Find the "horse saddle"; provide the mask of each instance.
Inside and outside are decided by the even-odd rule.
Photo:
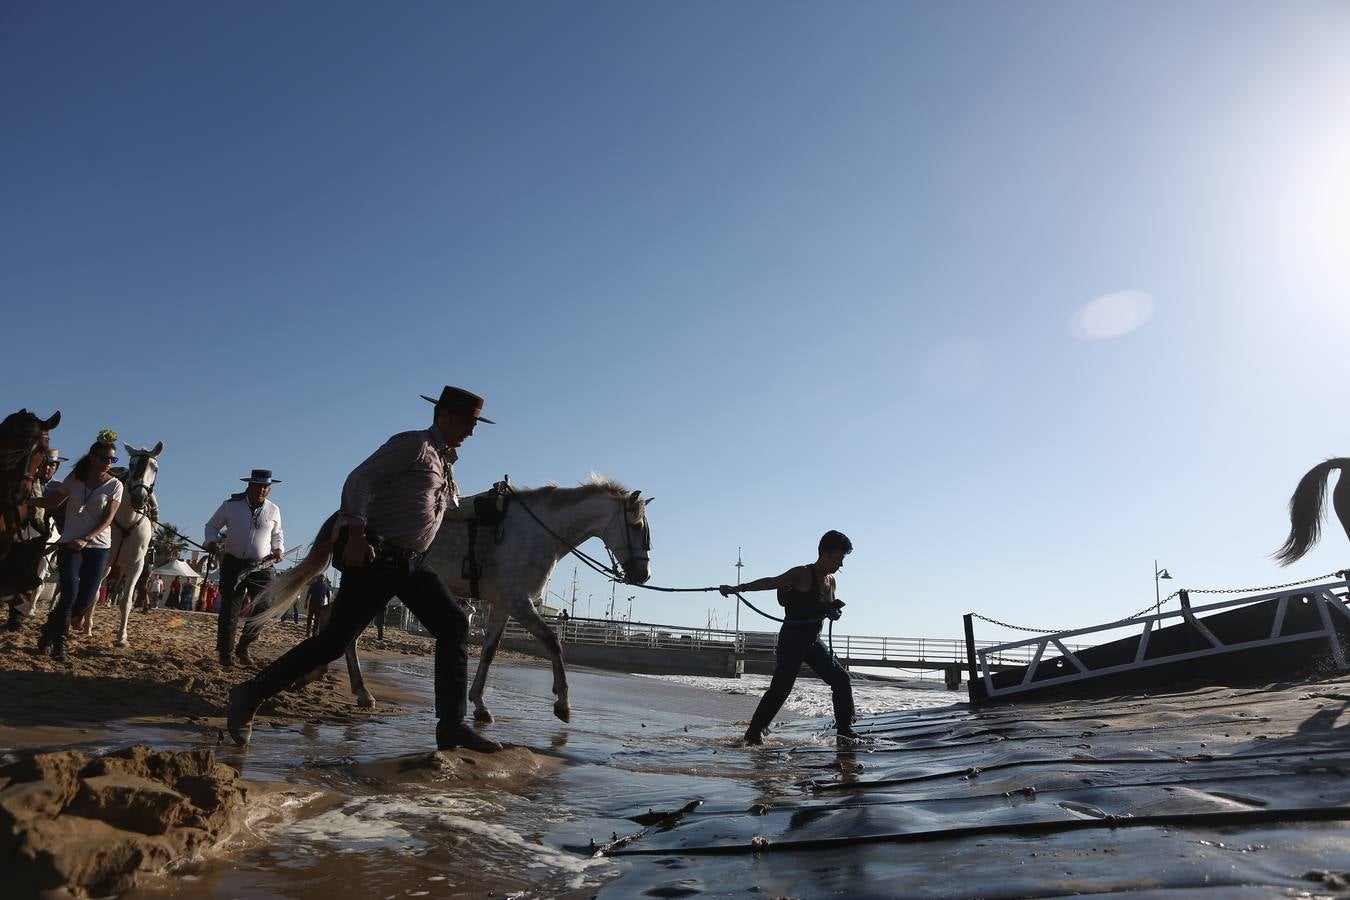
[[[481,599],[480,585],[483,569],[486,564],[479,549],[479,527],[493,528],[493,540],[483,548],[488,556],[492,556],[492,549],[502,541],[510,494],[509,476],[504,481],[496,483],[490,491],[472,496],[472,517],[465,519],[467,531],[467,553],[461,563],[461,577],[470,584],[471,599]]]

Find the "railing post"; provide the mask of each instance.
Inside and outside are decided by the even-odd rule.
[[[966,643],[967,664],[969,671],[969,684],[974,685],[978,680],[978,676],[973,628],[973,614],[965,614],[963,618]]]

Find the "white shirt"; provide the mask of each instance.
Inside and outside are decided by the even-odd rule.
[[[238,493],[226,500],[206,524],[205,543],[216,542],[224,528],[223,551],[243,560],[257,560],[285,548],[279,507],[266,498],[256,511],[250,507],[245,493]]]
[[[82,479],[71,477],[63,483],[68,492],[62,541],[68,543],[82,538],[87,542],[86,546],[96,548],[110,548],[110,524],[96,533],[90,533],[103,517],[108,506],[112,503],[121,501],[124,489],[120,480],[110,477],[107,481],[91,490]]]
[[[152,579],[148,587],[148,591],[153,594],[158,594],[163,593],[164,588],[164,584],[160,576],[156,575]]]

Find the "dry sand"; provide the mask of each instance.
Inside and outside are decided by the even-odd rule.
[[[61,664],[35,652],[39,621],[30,618],[21,632],[0,632],[0,747],[34,746],[13,730],[110,721],[202,723],[222,715],[228,689],[305,638],[303,626],[287,622],[270,624],[253,646],[254,667],[221,668],[214,651],[217,622],[215,614],[154,610],[148,613],[132,612],[129,628],[130,647],[113,647],[113,612],[98,610],[93,637],[73,634],[68,645],[68,661]],[[344,663],[337,661],[324,679],[299,690],[285,692],[263,706],[262,715],[281,720],[333,724],[407,712],[394,686],[382,683],[375,690],[380,703],[376,710],[359,710],[348,689]],[[376,640],[373,626],[364,633],[358,645],[364,658],[431,655],[435,646],[432,639],[388,628],[385,641]]]

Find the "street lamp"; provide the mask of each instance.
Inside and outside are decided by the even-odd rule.
[[[1155,613],[1161,606],[1159,583],[1160,585],[1160,580],[1172,580],[1172,577],[1166,569],[1159,569],[1157,560],[1155,559],[1154,567],[1155,583]]]

